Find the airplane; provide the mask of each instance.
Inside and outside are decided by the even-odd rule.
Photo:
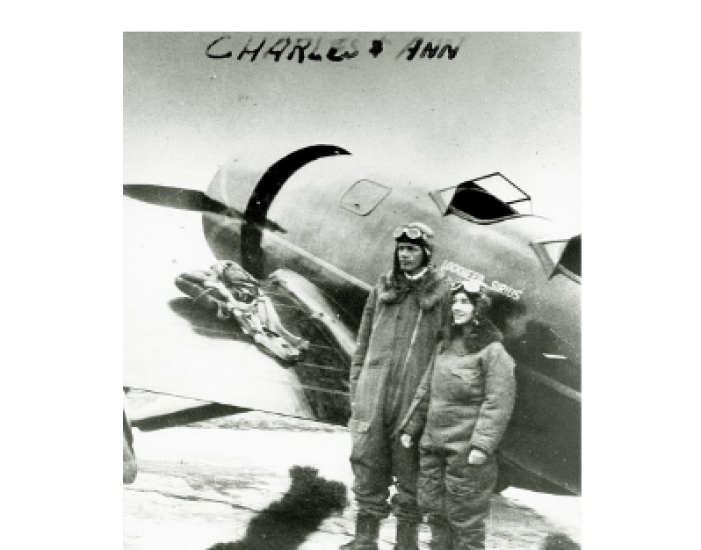
[[[504,334],[504,345],[516,362],[517,402],[510,426],[499,449],[499,491],[510,485],[551,494],[581,494],[581,235],[562,235],[552,221],[531,213],[531,197],[498,171],[470,179],[402,174],[400,170],[368,163],[335,144],[313,144],[273,158],[271,153],[255,166],[246,165],[238,155],[220,167],[206,192],[147,184],[124,184],[125,203],[165,235],[135,230],[125,242],[125,263],[129,252],[140,254],[129,280],[140,296],[124,306],[124,387],[194,399],[189,408],[212,416],[247,410],[259,410],[342,425],[350,418],[348,370],[365,301],[373,284],[391,265],[394,228],[411,221],[427,223],[435,232],[434,263],[453,279],[476,279],[488,288],[493,302],[491,317]],[[174,276],[185,267],[176,243],[183,234],[184,215],[176,210],[200,212],[203,233],[211,260],[234,260],[256,279],[273,301],[285,327],[311,343],[302,360],[287,364],[261,349],[225,321],[203,313],[161,276],[164,270]],[[147,427],[152,418],[182,413],[177,406],[167,411],[155,409],[131,417],[133,425]],[[125,302],[131,293],[125,285]]]

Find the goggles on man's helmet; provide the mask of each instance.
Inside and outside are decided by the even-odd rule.
[[[402,235],[406,235],[409,239],[414,240],[422,239],[425,240],[428,238],[428,235],[416,227],[411,226],[401,226],[394,230],[394,236],[395,240],[400,238]]]

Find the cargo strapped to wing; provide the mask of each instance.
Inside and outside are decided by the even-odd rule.
[[[301,359],[302,352],[310,347],[307,341],[293,334],[283,326],[271,300],[260,287],[260,283],[239,265],[231,260],[219,262],[207,271],[197,271],[183,274],[176,278],[175,284],[184,293],[192,298],[193,303],[211,310],[215,310],[218,318],[224,320],[234,317],[242,331],[264,350],[285,361],[295,361]]]

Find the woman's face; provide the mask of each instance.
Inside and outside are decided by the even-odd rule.
[[[454,323],[457,325],[462,325],[471,320],[474,309],[474,306],[466,294],[461,292],[454,295],[452,305],[452,311]]]

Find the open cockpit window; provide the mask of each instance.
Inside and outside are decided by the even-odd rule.
[[[443,189],[430,193],[443,215],[454,214],[467,217],[476,223],[489,223],[523,215],[531,215],[531,197],[499,172],[464,182],[456,186]]]
[[[550,278],[560,273],[576,281],[581,283],[581,234],[568,239],[541,241],[531,243],[547,273]]]

